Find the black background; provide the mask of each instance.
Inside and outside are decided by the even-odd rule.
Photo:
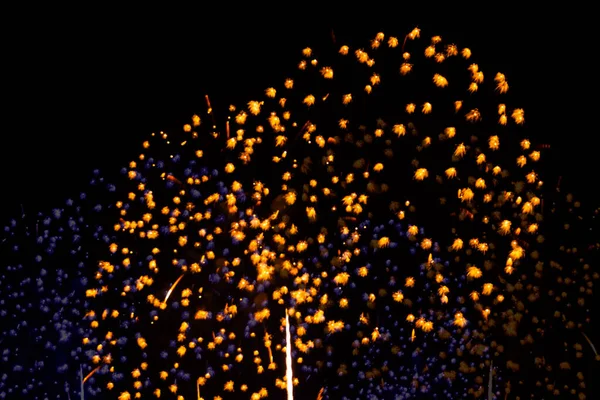
[[[244,104],[253,96],[286,76],[286,72],[294,68],[302,48],[318,42],[331,41],[332,30],[339,41],[367,40],[380,30],[400,35],[419,25],[424,37],[438,35],[473,49],[475,62],[504,73],[525,109],[529,133],[540,142],[553,145],[547,156],[564,177],[562,183],[572,185],[578,192],[593,194],[595,190],[595,116],[594,46],[589,27],[576,19],[566,24],[559,11],[546,10],[545,20],[530,16],[507,17],[501,12],[478,18],[448,19],[436,23],[428,19],[399,18],[392,23],[378,22],[376,18],[356,19],[337,18],[317,21],[302,14],[263,10],[250,10],[230,11],[181,10],[177,15],[161,15],[161,9],[127,14],[55,9],[5,16],[9,24],[2,38],[3,66],[0,93],[3,103],[1,110],[0,168],[3,192],[3,214],[12,215],[23,205],[29,208],[46,208],[76,191],[96,166],[116,170],[130,159],[144,137],[151,132],[178,129],[194,113],[205,109],[204,96],[209,95],[217,114],[231,104]]]

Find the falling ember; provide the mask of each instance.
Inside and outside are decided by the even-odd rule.
[[[290,329],[289,314],[290,313],[286,312],[286,378],[287,400],[293,400],[293,378],[292,363],[291,346],[292,348]]]
[[[265,334],[264,339],[265,347],[267,347],[269,358],[270,366],[274,361],[273,357],[272,348],[271,335],[266,331],[266,327],[265,330]]]
[[[82,382],[84,383],[95,373],[101,368],[101,366],[97,366],[96,368],[91,371],[91,372],[86,375]]]
[[[164,300],[163,300],[162,304],[166,304],[167,301],[171,295],[173,291],[177,285],[181,280],[184,276],[184,274],[182,274],[173,284],[168,291],[166,295]]]
[[[205,95],[205,99],[207,104],[207,113],[212,113],[212,108],[210,100],[208,95]]]
[[[598,357],[598,353],[594,345],[589,338],[584,332],[581,332],[584,337],[589,344],[593,351],[596,357]]]
[[[324,388],[321,388],[319,392],[316,400],[323,400],[324,390]]]

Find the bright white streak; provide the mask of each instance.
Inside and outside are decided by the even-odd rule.
[[[293,381],[292,370],[291,341],[290,327],[289,316],[286,309],[286,374],[287,400],[293,400]]]

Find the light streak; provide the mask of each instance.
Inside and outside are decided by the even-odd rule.
[[[594,345],[589,338],[585,333],[581,332],[582,334],[589,344],[594,352],[597,357],[598,355],[598,353]]]
[[[289,314],[290,313],[286,312],[286,376],[287,398],[289,400],[293,400],[293,378],[292,371],[291,340]]]
[[[490,364],[489,374],[488,387],[488,400],[493,400],[493,387],[492,389],[493,381],[493,360]]]
[[[167,293],[167,294],[164,300],[163,299],[163,304],[165,304],[172,293],[177,284],[180,282],[184,275],[183,273],[175,282],[171,287]]]
[[[83,377],[82,384],[86,382],[90,377],[100,369],[100,366],[98,366],[87,375],[84,379]]]

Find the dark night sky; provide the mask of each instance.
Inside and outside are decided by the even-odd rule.
[[[586,75],[592,69],[583,52],[592,40],[585,37],[585,28],[563,23],[557,26],[558,11],[547,10],[551,18],[536,20],[526,17],[467,20],[436,23],[398,19],[392,24],[354,24],[349,20],[313,24],[300,16],[294,21],[264,16],[247,18],[242,10],[227,16],[195,19],[182,14],[181,18],[144,18],[131,15],[107,18],[83,13],[75,19],[55,10],[19,16],[3,38],[4,71],[0,92],[3,99],[1,161],[5,205],[4,212],[10,215],[19,210],[19,203],[35,208],[64,198],[66,194],[78,191],[93,167],[108,167],[115,170],[129,159],[145,135],[152,131],[177,129],[194,113],[204,109],[204,94],[209,94],[217,112],[232,103],[243,104],[275,82],[281,81],[298,60],[299,50],[306,46],[331,41],[331,28],[340,42],[370,38],[379,30],[400,35],[419,25],[425,37],[439,34],[459,44],[471,47],[479,64],[505,73],[526,110],[532,136],[553,145],[550,156],[557,167],[571,173],[596,167],[590,159],[594,146],[590,146],[592,103],[588,100],[594,84]],[[573,178],[566,182],[580,183]]]

